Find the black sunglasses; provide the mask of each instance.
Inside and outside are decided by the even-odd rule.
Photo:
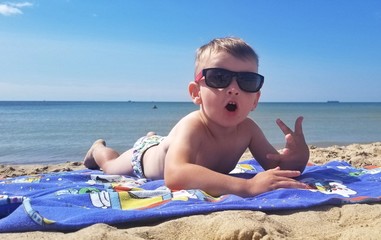
[[[195,77],[195,82],[200,82],[204,76],[205,78],[205,82],[207,86],[214,88],[225,88],[229,86],[233,80],[233,77],[236,77],[236,80],[240,89],[246,92],[258,92],[261,88],[264,82],[264,76],[254,72],[235,72],[231,71],[221,68],[208,68],[203,70]]]

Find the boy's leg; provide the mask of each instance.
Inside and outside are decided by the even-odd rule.
[[[105,141],[100,139],[95,141],[89,150],[84,160],[84,164],[87,168],[92,169],[97,169],[102,168],[105,173],[110,174],[128,174],[132,173],[131,159],[132,155],[132,150],[129,150],[121,155],[117,152],[111,148],[107,147]]]
[[[129,149],[129,150],[123,153],[117,157],[103,162],[102,168],[104,172],[108,174],[127,175],[133,175],[133,170],[131,162],[132,157],[133,149]],[[103,151],[102,155],[103,154],[107,155]],[[106,153],[111,155],[111,151],[110,153]],[[113,150],[112,150],[112,151],[116,152]],[[111,148],[106,148],[109,149]],[[101,153],[96,153],[99,154]]]
[[[97,162],[94,157],[93,154],[94,150],[97,148],[104,148],[106,145],[105,141],[102,139],[97,139],[92,145],[88,151],[84,159],[83,163],[87,168],[92,169],[99,169],[100,167],[101,161]]]
[[[136,163],[132,163],[133,159],[133,155],[134,149],[132,148],[127,151],[116,157],[111,161],[105,161],[102,166],[102,168],[106,173],[111,174],[124,174],[133,176],[137,176],[136,169],[134,172],[133,165],[138,164],[142,164],[142,162]],[[107,150],[111,152],[106,153],[104,149],[102,153],[104,158],[105,155],[112,155],[111,149]],[[145,135],[148,137],[152,136],[157,134],[154,132],[149,132]],[[102,157],[101,153],[96,152],[96,154],[100,155],[96,157]],[[101,151],[101,148],[97,149]],[[140,162],[143,159],[139,159]],[[114,153],[116,153],[115,150]],[[145,175],[144,172],[143,175]]]

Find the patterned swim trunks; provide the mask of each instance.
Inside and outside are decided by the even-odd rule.
[[[164,137],[157,135],[154,135],[150,136],[144,136],[137,140],[133,147],[132,159],[131,162],[133,169],[134,174],[139,178],[146,178],[144,174],[143,167],[142,159],[145,152],[151,147],[159,145],[160,143],[165,137]]]

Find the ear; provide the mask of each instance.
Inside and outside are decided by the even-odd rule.
[[[261,93],[259,90],[256,94],[255,92],[256,96],[253,104],[251,111],[254,111],[258,104],[261,94]]]
[[[198,84],[194,82],[190,82],[188,87],[189,93],[191,97],[193,102],[198,105],[200,105],[202,102],[200,94],[200,88]]]

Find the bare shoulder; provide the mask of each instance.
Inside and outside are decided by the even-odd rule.
[[[180,131],[189,130],[187,129],[197,128],[201,123],[201,121],[199,115],[197,111],[193,112],[192,112],[182,118],[172,129],[169,135],[174,134],[175,134]]]
[[[255,121],[250,118],[246,118],[239,126],[239,128],[240,132],[252,135],[254,134],[254,135],[261,131],[260,127],[258,125]]]
[[[205,139],[205,131],[201,128],[203,127],[201,121],[197,115],[197,112],[192,112],[181,119],[173,128],[168,135],[166,139],[167,154],[166,159],[166,165],[173,163],[186,162],[196,162],[197,155]]]
[[[197,111],[190,113],[182,118],[172,129],[168,135],[168,138],[177,142],[188,141],[196,136],[198,137],[196,138],[202,137],[198,135],[203,132],[202,129],[202,123],[200,119],[199,115]]]

